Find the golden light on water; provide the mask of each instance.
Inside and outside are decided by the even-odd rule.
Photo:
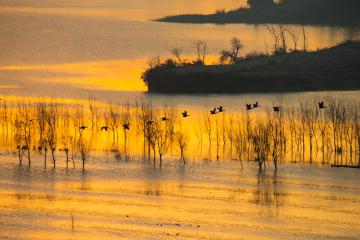
[[[138,68],[147,62],[144,60],[119,60],[117,61],[89,62],[80,63],[58,64],[32,65],[25,65],[1,66],[0,71],[29,72],[35,72],[34,76],[31,80],[31,73],[29,81],[43,81],[57,83],[64,83],[72,85],[80,85],[85,88],[94,88],[112,90],[139,91],[147,91],[146,87],[140,79],[142,69]],[[44,72],[45,76],[37,77],[36,72]]]
[[[357,168],[331,168],[331,164],[345,164],[354,167],[360,162],[356,116],[360,98],[359,91],[346,92],[222,95],[168,95],[146,94],[147,88],[140,78],[150,57],[160,56],[163,61],[170,57],[172,48],[183,49],[183,59],[190,61],[195,59],[194,41],[201,40],[208,42],[207,64],[218,64],[220,50],[230,48],[230,39],[236,35],[244,45],[241,55],[257,51],[271,51],[271,39],[264,25],[234,24],[225,25],[203,24],[172,24],[148,21],[162,16],[186,13],[212,13],[217,10],[229,10],[246,5],[246,0],[211,0],[195,1],[173,0],[81,0],[63,1],[41,0],[5,0],[0,2],[0,239],[46,240],[50,238],[62,240],[121,239],[244,239],[248,240],[269,239],[357,239],[360,231],[360,176]],[[342,27],[306,26],[309,50],[332,46],[344,40],[349,30]],[[273,147],[280,128],[283,148],[275,169],[276,151],[270,152],[263,170],[259,170],[255,148],[263,132],[271,135]],[[335,101],[345,114],[334,134],[330,110]],[[160,155],[164,133],[172,136],[171,142],[160,160]],[[141,107],[153,113],[145,125],[141,115]],[[210,109],[224,105],[226,112],[210,115]],[[261,108],[246,111],[245,104],[260,102]],[[187,142],[182,160],[180,145],[181,139]],[[318,109],[318,101],[325,101],[327,106],[323,111]],[[301,36],[301,26],[291,25],[297,33]],[[272,106],[281,106],[281,113],[274,113]],[[45,118],[44,133],[40,138],[41,124]],[[188,110],[189,117],[183,118],[181,112]],[[123,123],[129,123],[129,131],[122,127]],[[172,121],[161,121],[163,116],[169,117]],[[38,111],[45,106],[45,116]],[[82,170],[82,156],[87,157]],[[315,115],[316,121],[306,121]]]

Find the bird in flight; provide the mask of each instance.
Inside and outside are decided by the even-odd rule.
[[[273,108],[274,112],[280,112],[281,107],[276,106],[274,107]]]
[[[318,103],[320,109],[325,109],[326,107],[324,102],[322,101]]]
[[[252,110],[252,105],[250,104],[246,104],[246,110],[248,111]]]
[[[220,106],[216,109],[218,109],[218,112],[222,112],[227,111],[222,107],[224,106]]]
[[[182,111],[182,116],[185,118],[190,116],[186,110],[183,112]]]

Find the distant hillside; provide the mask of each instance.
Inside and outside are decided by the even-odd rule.
[[[360,26],[360,17],[359,13],[360,5],[360,0],[285,0],[280,4],[273,3],[272,0],[249,0],[251,8],[242,8],[227,12],[219,12],[207,15],[189,14],[174,16],[169,16],[156,21],[186,23],[217,23],[221,24],[228,23],[252,23],[256,24],[265,23],[303,24],[354,26]]]
[[[310,91],[341,90],[360,90],[360,42],[346,42],[331,48],[320,50],[316,52],[296,52],[275,56],[261,57],[253,59],[245,60],[237,64],[227,65],[212,65],[159,67],[149,70],[145,74],[149,92],[168,93],[243,93],[266,92],[287,92]]]

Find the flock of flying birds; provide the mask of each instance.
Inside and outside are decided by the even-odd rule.
[[[221,113],[226,111],[223,106],[218,106],[220,107],[215,107],[214,109],[210,110],[210,114],[213,115],[217,115],[215,114]],[[246,110],[249,111],[260,107],[259,102],[257,102],[253,104],[246,104]],[[321,102],[318,102],[319,109],[325,109],[326,107],[324,101],[319,101]],[[122,126],[124,130],[130,130],[130,123],[123,123]],[[280,112],[281,108],[280,106],[274,106],[273,108],[274,112]],[[182,113],[182,117],[185,118],[189,117],[190,116],[186,110],[183,112]],[[101,131],[108,131],[110,127],[106,126],[102,126],[101,129]],[[168,120],[170,119],[165,116],[161,118],[161,121],[170,121]],[[79,127],[81,129],[79,130],[84,130],[88,128],[87,126],[83,125]],[[147,122],[147,125],[150,125],[154,123],[151,120]],[[2,100],[4,100],[0,98],[0,102]]]
[[[219,106],[212,109],[210,112],[211,115],[215,115],[226,111],[224,107],[223,106]],[[260,107],[259,102],[257,102],[253,104],[246,104],[246,110],[249,111]],[[319,109],[325,109],[326,107],[324,102],[322,101],[320,102],[318,102]],[[125,129],[123,130],[130,130],[130,124],[128,123],[126,123],[121,126]],[[190,116],[186,110],[183,112],[182,113],[182,117],[185,118],[190,117]],[[280,106],[274,106],[273,108],[274,112],[280,112],[281,108]],[[107,126],[102,126],[101,129],[101,131],[108,131],[109,127]],[[161,118],[161,121],[169,121],[170,119],[165,116]],[[147,121],[147,125],[149,125],[153,124],[154,121],[150,120],[151,121]],[[82,130],[84,130],[88,127],[84,126],[81,126],[80,129]]]

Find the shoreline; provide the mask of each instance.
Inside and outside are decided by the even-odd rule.
[[[294,52],[250,59],[246,59],[236,64],[200,65],[170,66],[161,66],[151,69],[144,73],[149,93],[188,94],[228,94],[251,93],[284,93],[332,91],[349,91],[360,90],[360,41],[352,42],[349,41],[330,48],[324,49],[313,52]]]
[[[290,24],[313,25],[323,25],[356,27],[360,27],[360,20],[356,11],[360,7],[359,3],[353,0],[349,0],[345,5],[331,0],[327,0],[320,2],[312,2],[308,1],[300,2],[292,1],[288,0],[278,4],[273,3],[269,3],[262,5],[261,1],[248,8],[240,8],[228,11],[219,10],[214,13],[206,14],[183,14],[163,17],[155,20],[162,22],[187,23],[193,23],[198,24],[205,23],[222,24],[237,23],[260,24]],[[343,14],[334,14],[339,11]]]

